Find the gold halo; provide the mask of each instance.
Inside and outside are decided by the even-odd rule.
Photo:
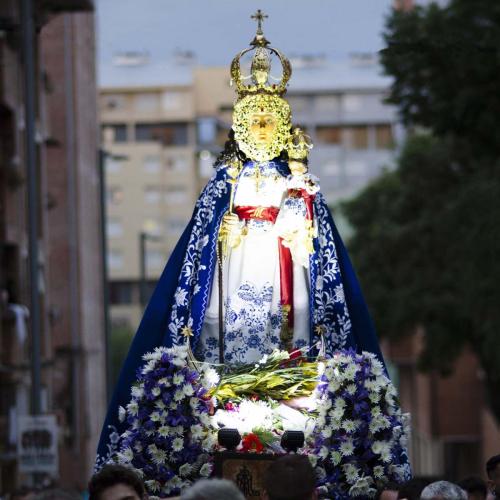
[[[284,99],[276,95],[259,94],[257,95],[248,95],[237,102],[234,107],[233,116],[233,127],[234,135],[240,149],[249,159],[260,162],[267,161],[277,157],[285,148],[290,136],[291,120],[291,110],[288,102]],[[256,113],[264,111],[274,115],[277,122],[273,140],[268,144],[264,145],[258,145],[250,134],[250,118],[252,114]]]

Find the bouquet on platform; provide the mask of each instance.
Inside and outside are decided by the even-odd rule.
[[[390,480],[403,481],[409,474],[405,453],[406,432],[394,389],[380,362],[370,353],[357,354],[353,351],[341,351],[332,358],[324,361],[309,361],[300,350],[292,353],[277,350],[254,364],[219,373],[212,365],[191,361],[186,347],[160,348],[144,356],[145,363],[138,371],[137,383],[133,386],[130,403],[124,408],[120,408],[120,419],[128,429],[116,438],[115,461],[135,468],[142,476],[150,494],[163,497],[176,494],[196,480],[211,475],[213,453],[220,449],[217,439],[218,430],[223,427],[237,428],[242,438],[236,451],[281,454],[285,452],[279,443],[284,430],[302,430],[305,436],[305,446],[298,452],[308,456],[316,468],[319,488],[330,498],[371,497],[377,486]]]

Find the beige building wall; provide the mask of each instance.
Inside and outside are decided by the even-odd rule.
[[[121,88],[101,89],[99,105],[103,148],[107,154],[105,161],[107,204],[108,264],[111,285],[112,322],[127,323],[133,331],[137,327],[142,313],[139,290],[141,275],[140,234],[146,232],[145,257],[146,279],[150,284],[149,291],[160,275],[169,256],[191,216],[194,204],[200,189],[197,170],[195,107],[192,86],[169,86],[163,87]]]

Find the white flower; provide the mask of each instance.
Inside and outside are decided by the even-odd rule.
[[[149,372],[153,371],[156,365],[157,361],[156,359],[151,359],[146,363],[142,369],[142,373],[145,374],[149,373]]]
[[[204,477],[208,477],[211,474],[212,470],[212,464],[211,464],[207,462],[201,467],[200,471],[200,475]]]
[[[345,408],[346,406],[346,402],[343,398],[339,397],[340,398],[336,398],[334,406],[336,407],[334,408]]]
[[[119,417],[118,417],[120,422],[124,422],[124,421],[126,417],[126,410],[123,406],[119,406]]]
[[[179,386],[183,384],[185,380],[184,376],[180,373],[176,373],[173,377],[173,384],[177,386]]]
[[[181,478],[175,474],[168,483],[172,490],[177,489],[179,489],[182,485],[183,484]]]
[[[131,390],[132,397],[136,398],[140,398],[143,396],[144,392],[144,390],[143,386],[133,386]]]
[[[193,440],[198,440],[203,437],[203,433],[204,431],[202,426],[198,424],[194,425],[193,425],[190,427],[191,431],[191,436]]]
[[[158,385],[161,385],[165,387],[169,387],[170,385],[170,383],[167,377],[164,377],[158,380]]]
[[[348,384],[346,388],[347,391],[350,395],[354,395],[356,392],[356,385],[354,384]]]
[[[353,420],[347,419],[342,423],[342,426],[348,434],[355,432],[357,426],[355,422]]]
[[[215,386],[218,383],[220,379],[219,375],[215,369],[211,368],[207,368],[204,373],[204,385],[209,385],[207,386],[211,387]]]
[[[158,422],[163,419],[160,413],[156,411],[154,411],[150,416],[150,420],[154,422]]]
[[[354,447],[353,442],[350,438],[345,441],[346,442],[341,443],[340,448],[340,453],[344,456],[349,456],[353,454],[354,450]]]
[[[184,399],[184,392],[181,390],[176,390],[174,394],[174,401],[176,401],[178,402]]]
[[[163,401],[159,400],[156,400],[154,404],[155,407],[160,410],[164,410],[166,407],[165,403]]]
[[[169,426],[164,425],[158,428],[158,434],[162,437],[166,437],[170,434],[170,430]]]
[[[178,437],[174,439],[172,443],[172,447],[173,451],[177,452],[182,450],[184,446],[184,441],[182,438]]]
[[[341,384],[340,383],[337,379],[333,378],[331,379],[329,379],[328,390],[329,392],[335,394],[339,389]]]
[[[214,434],[208,434],[206,438],[203,441],[202,446],[203,450],[207,451],[208,452],[212,451],[217,442],[217,436],[214,432]]]
[[[330,415],[333,419],[338,420],[342,419],[342,418],[344,415],[344,408],[340,407],[336,408],[332,411],[330,411]]]
[[[332,429],[329,427],[325,427],[327,428],[323,428],[323,429],[321,432],[322,437],[325,439],[326,439],[330,438],[332,434]]]
[[[146,487],[150,490],[154,492],[156,492],[160,490],[160,486],[161,486],[159,482],[155,480],[146,480],[145,483]]]
[[[184,395],[188,396],[192,396],[194,394],[194,390],[192,385],[190,384],[185,384],[182,389]]]
[[[136,401],[132,401],[127,405],[127,409],[130,415],[135,416],[137,416],[138,412],[139,409],[138,404]]]
[[[191,473],[192,467],[190,464],[186,463],[179,468],[179,473],[181,477],[185,477],[189,475]]]
[[[329,450],[326,446],[322,446],[318,454],[320,458],[325,459],[327,458],[329,454]]]
[[[151,390],[153,396],[158,397],[161,393],[161,391],[159,387],[155,387]]]
[[[374,493],[376,493],[376,489],[370,487],[373,482],[373,478],[364,476],[366,477],[359,478],[354,485],[350,488],[349,493],[351,497],[355,497],[372,498]]]
[[[354,380],[356,374],[358,370],[357,364],[351,362],[345,370],[343,374],[346,380]]]
[[[157,465],[161,465],[165,463],[167,459],[167,454],[164,450],[160,449],[155,445],[154,444],[148,446],[148,450],[151,456],[153,462]]]
[[[118,461],[123,464],[127,464],[131,462],[134,457],[134,453],[130,447],[127,447],[123,449],[118,454]]]
[[[344,474],[345,472],[346,479],[349,484],[353,484],[354,483],[358,480],[359,476],[359,471],[355,465],[349,463],[343,466]]]
[[[383,477],[384,477],[384,467],[379,465],[378,465],[373,468],[373,473],[375,478],[379,479]]]
[[[340,464],[342,460],[342,454],[337,451],[333,451],[331,454],[331,459],[334,465],[336,466]]]

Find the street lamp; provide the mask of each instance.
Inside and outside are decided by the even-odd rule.
[[[100,233],[101,245],[102,279],[104,334],[105,356],[106,392],[108,402],[109,402],[113,391],[112,382],[113,384],[111,369],[111,351],[110,347],[111,337],[111,331],[109,315],[109,287],[108,272],[107,249],[107,220],[106,171],[106,159],[112,159],[118,161],[124,161],[130,158],[127,156],[113,154],[101,148],[98,151],[98,161],[100,193],[100,199],[101,235]]]

